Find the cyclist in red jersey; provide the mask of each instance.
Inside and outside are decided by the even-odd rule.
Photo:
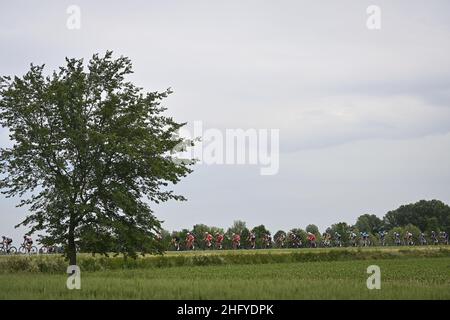
[[[308,232],[308,234],[307,238],[310,243],[310,246],[315,248],[316,246],[316,236],[312,233]]]
[[[222,243],[224,239],[224,236],[222,234],[218,233],[216,235],[216,248],[218,249],[222,249]]]
[[[233,249],[239,249],[240,247],[240,235],[238,234],[233,234],[232,241],[233,245]]]
[[[187,250],[193,250],[195,249],[194,244],[194,242],[195,238],[193,234],[189,233],[188,232],[186,239],[186,246]]]
[[[213,237],[212,236],[209,232],[205,232],[205,236],[204,239],[206,247],[206,248],[210,249],[212,244]]]

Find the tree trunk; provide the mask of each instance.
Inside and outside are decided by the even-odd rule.
[[[76,248],[74,234],[74,224],[71,218],[68,235],[68,249],[67,256],[69,260],[69,264],[72,265],[76,265],[77,260],[76,253]]]

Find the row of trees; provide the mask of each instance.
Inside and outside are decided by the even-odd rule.
[[[340,222],[333,224],[324,230],[320,230],[316,225],[311,224],[303,228],[293,228],[289,230],[279,230],[273,234],[263,225],[259,225],[249,229],[244,221],[235,221],[232,226],[225,230],[221,228],[213,227],[202,224],[195,225],[191,230],[185,229],[178,231],[170,232],[165,230],[161,232],[163,245],[168,250],[172,250],[175,248],[171,244],[172,239],[175,235],[183,241],[186,237],[188,232],[192,233],[196,239],[196,248],[205,249],[205,243],[203,240],[206,231],[213,235],[220,233],[225,235],[225,239],[223,243],[224,248],[231,248],[231,241],[233,233],[241,234],[241,245],[244,247],[250,247],[250,243],[248,239],[250,232],[254,232],[257,238],[256,243],[257,247],[263,247],[263,237],[267,234],[271,235],[274,240],[283,234],[286,236],[286,246],[294,246],[288,234],[293,234],[305,244],[307,241],[307,232],[315,234],[318,242],[322,240],[322,233],[328,233],[334,238],[337,233],[341,235],[341,239],[342,245],[347,246],[351,245],[350,236],[352,232],[359,236],[361,232],[368,232],[371,243],[380,243],[380,232],[386,232],[385,241],[386,245],[395,245],[394,233],[400,233],[402,240],[407,232],[412,233],[414,243],[419,243],[419,239],[422,232],[426,234],[429,238],[432,231],[439,232],[444,231],[449,233],[450,229],[450,207],[444,203],[438,200],[433,200],[429,201],[423,200],[416,203],[404,205],[395,210],[388,212],[382,219],[373,214],[364,214],[358,217],[355,224],[352,225],[345,222]],[[275,241],[272,245],[276,246],[278,245]]]

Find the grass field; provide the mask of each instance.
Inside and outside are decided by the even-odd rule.
[[[126,264],[119,268],[117,264],[111,264],[112,268],[99,271],[81,271],[82,290],[70,290],[66,289],[66,277],[63,272],[56,272],[52,269],[29,271],[0,271],[0,299],[196,299],[450,299],[450,254],[448,249],[425,248],[409,249],[370,249],[364,250],[330,249],[310,250],[274,250],[179,253],[169,253],[164,259],[178,262],[171,264],[160,264],[130,265]],[[367,290],[366,283],[368,266],[373,264],[381,267],[381,290]],[[12,257],[0,257],[0,265],[6,261]],[[60,259],[52,256],[44,258],[50,261]],[[157,259],[161,257],[150,257],[142,259]],[[43,257],[28,257],[37,260]],[[307,255],[299,258],[298,253]],[[195,265],[199,260],[203,265]]]

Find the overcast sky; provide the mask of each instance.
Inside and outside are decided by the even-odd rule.
[[[188,228],[197,223],[227,227],[236,219],[245,220],[250,227],[263,223],[273,231],[315,223],[322,228],[339,221],[354,223],[357,216],[367,212],[382,215],[402,204],[434,198],[450,203],[450,1],[297,1],[195,1],[3,1],[0,5],[0,75],[22,75],[31,63],[45,63],[49,72],[64,62],[64,57],[89,58],[93,53],[109,51],[132,58],[135,73],[130,79],[150,92],[172,87],[175,93],[164,102],[177,121],[203,121],[204,128],[280,129],[280,169],[277,175],[261,176],[256,165],[198,165],[193,173],[175,189],[188,197],[188,202],[165,204],[154,209],[168,230]],[[19,237],[23,231],[12,227],[24,218],[27,211],[13,207],[18,199],[6,199],[0,198],[0,233]],[[369,30],[366,25],[368,6],[373,4],[381,7],[381,30]],[[68,5],[78,5],[81,10],[81,29],[69,30],[66,25]],[[4,146],[9,142],[5,131],[0,131],[0,143]]]

